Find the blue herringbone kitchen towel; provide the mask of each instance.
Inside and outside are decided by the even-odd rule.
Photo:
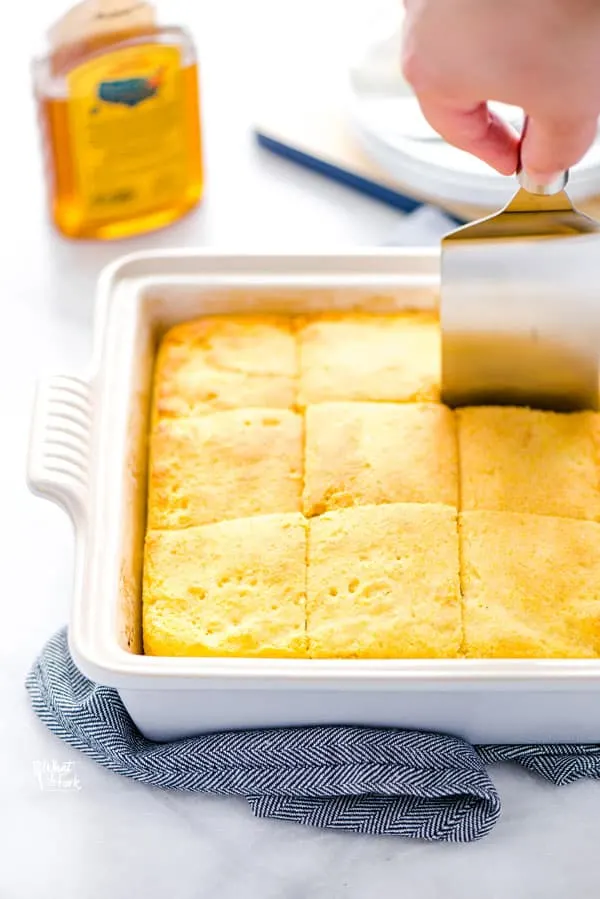
[[[489,833],[500,816],[500,800],[485,765],[503,761],[516,762],[560,786],[584,777],[600,778],[600,745],[512,746],[474,746],[451,736],[399,730],[342,726],[324,726],[221,733],[159,744],[145,738],[135,727],[115,690],[92,683],[80,673],[70,656],[65,629],[49,640],[26,680],[34,711],[55,735],[112,771],[154,787],[245,797],[256,815],[358,833],[385,834],[434,840],[464,842],[478,839]]]

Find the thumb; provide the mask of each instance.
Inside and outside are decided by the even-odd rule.
[[[598,118],[594,116],[572,120],[565,119],[555,121],[532,117],[528,118],[526,131],[523,138],[521,150],[521,161],[526,172],[543,182],[549,180],[579,162],[593,143],[598,129]]]

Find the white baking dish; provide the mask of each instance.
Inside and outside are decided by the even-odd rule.
[[[115,687],[142,733],[159,740],[213,730],[262,726],[335,723],[403,726],[455,733],[476,742],[569,741],[600,741],[600,660],[531,661],[423,660],[378,661],[158,658],[141,655],[140,586],[145,513],[146,439],[153,358],[158,334],[167,326],[199,315],[253,310],[298,312],[309,309],[354,307],[382,310],[401,307],[409,299],[425,306],[434,303],[438,276],[437,253],[393,250],[343,255],[251,256],[188,252],[152,253],[127,257],[104,272],[99,286],[93,364],[85,377],[54,376],[40,385],[35,406],[28,472],[33,491],[62,504],[74,522],[77,546],[74,596],[69,629],[71,651],[78,666],[92,680]]]

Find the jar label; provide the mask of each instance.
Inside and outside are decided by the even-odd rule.
[[[133,216],[166,206],[177,200],[185,190],[187,165],[184,82],[182,78],[181,57],[179,48],[155,43],[120,49],[85,63],[68,76],[69,118],[72,158],[80,201],[90,219],[99,220]]]

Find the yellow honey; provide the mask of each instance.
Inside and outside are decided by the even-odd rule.
[[[130,0],[88,0],[66,14],[48,34],[48,52],[34,63],[35,88],[43,141],[51,217],[59,232],[70,238],[118,239],[137,235],[170,224],[195,207],[202,197],[203,180],[197,60],[193,44],[185,30],[157,26],[152,6]]]

